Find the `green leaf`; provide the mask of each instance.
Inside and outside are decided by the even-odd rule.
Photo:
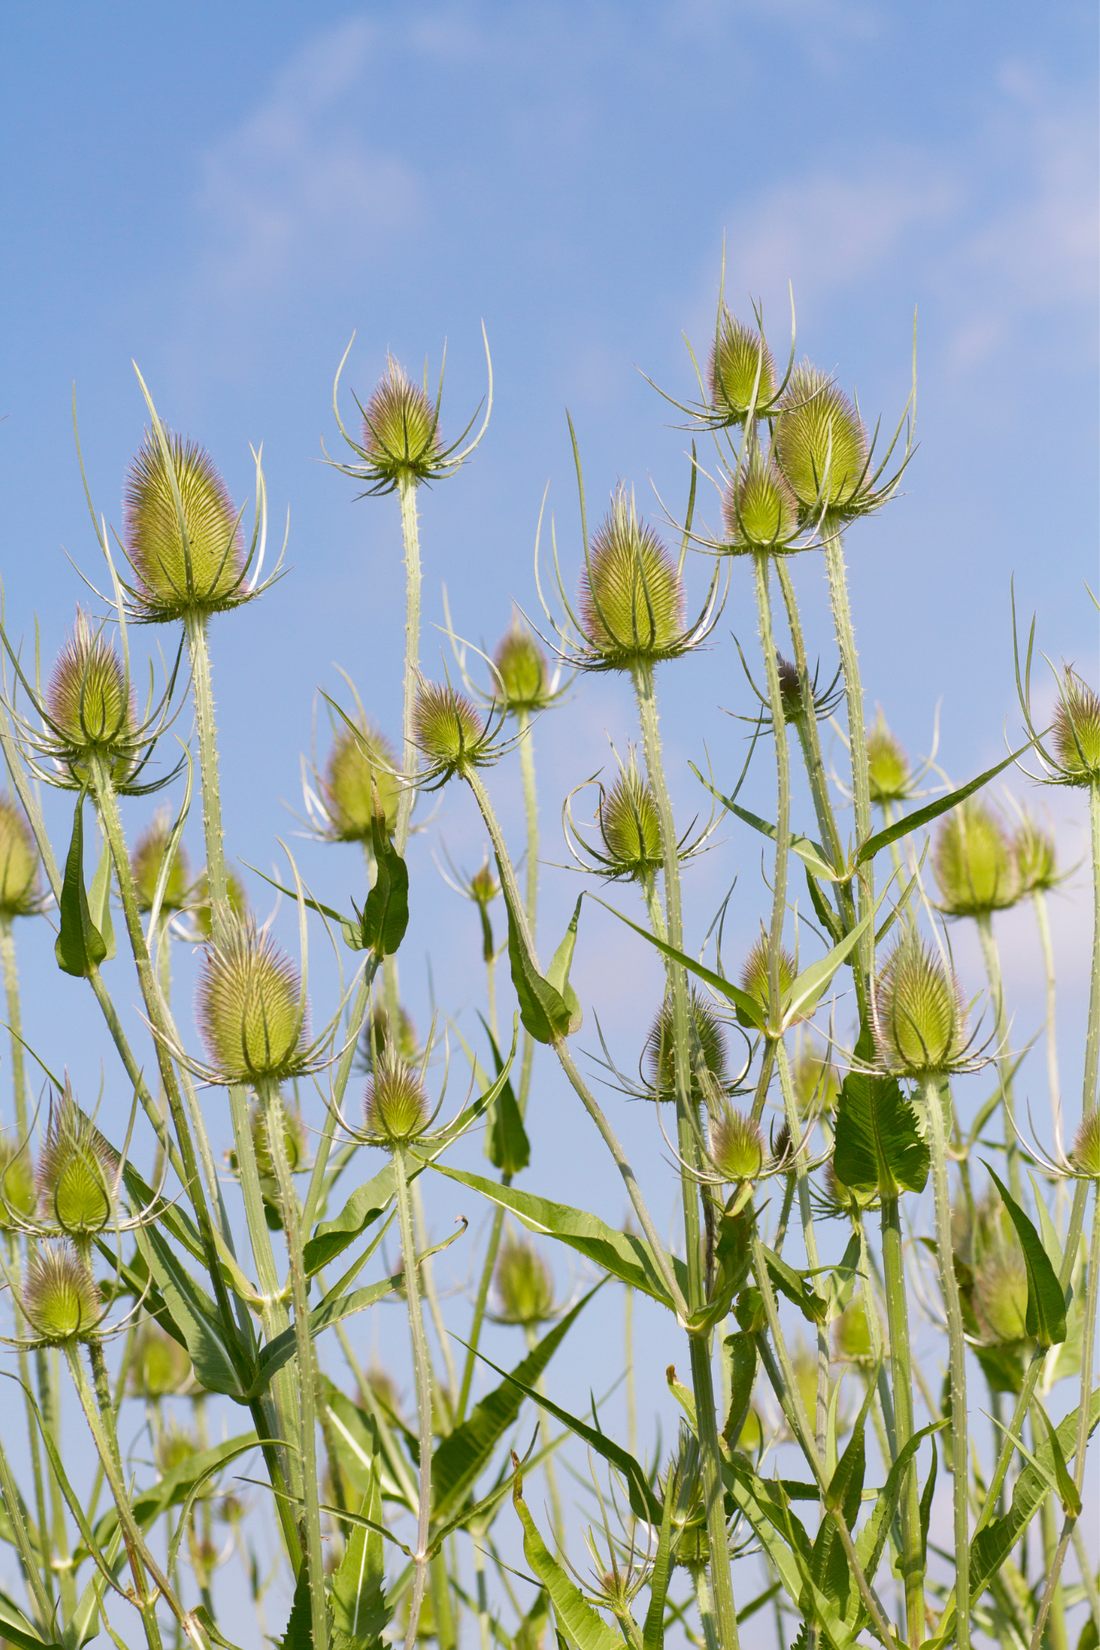
[[[648,930],[635,923],[604,901],[593,895],[594,899],[671,960],[679,963],[697,977],[711,986],[731,1002],[748,1024],[759,1029],[763,1027],[764,1019],[763,1011],[757,1000],[726,979],[655,936]]]
[[[138,1247],[190,1355],[196,1377],[208,1390],[225,1394],[241,1402],[247,1401],[233,1351],[243,1360],[244,1352],[235,1339],[235,1325],[230,1338],[213,1302],[185,1270],[156,1227],[139,1227],[137,1233]]]
[[[1033,1225],[987,1162],[986,1166],[1000,1193],[1014,1226],[1023,1251],[1028,1283],[1028,1299],[1025,1324],[1027,1334],[1046,1346],[1058,1344],[1066,1339],[1066,1305],[1065,1296],[1051,1262]]]
[[[994,778],[1029,749],[1034,741],[1030,741],[996,765],[965,785],[904,817],[866,840],[857,853],[856,866],[865,863],[889,844],[902,838],[960,804]]]
[[[107,949],[104,939],[93,923],[83,876],[83,838],[82,811],[85,793],[81,790],[76,804],[72,836],[66,862],[59,907],[59,930],[55,945],[55,957],[62,971],[83,979],[107,957]]]
[[[574,1034],[582,1025],[582,1013],[579,1000],[569,981],[570,968],[575,948],[579,918],[583,896],[583,892],[578,899],[564,937],[555,952],[547,973],[547,981],[559,994],[570,1014],[567,1036]]]
[[[921,1136],[916,1115],[895,1079],[851,1070],[841,1085],[835,1122],[834,1168],[839,1181],[854,1190],[873,1191],[886,1198],[897,1197],[899,1188],[919,1193],[926,1183],[930,1165],[930,1150]]]
[[[826,1513],[839,1513],[848,1529],[852,1528],[859,1514],[866,1466],[865,1420],[875,1389],[873,1381],[868,1381],[867,1393],[848,1444],[834,1471],[824,1496]],[[830,1601],[836,1604],[842,1617],[847,1615],[852,1579],[848,1558],[833,1518],[824,1515],[815,1539],[811,1564],[811,1575],[816,1585]]]
[[[498,862],[498,870],[508,916],[508,949],[512,981],[517,995],[523,1025],[537,1041],[547,1045],[557,1036],[568,1035],[575,1015],[579,1015],[579,1005],[574,993],[571,1007],[559,990],[538,972],[524,943],[519,915],[514,909],[506,878]],[[566,973],[572,953],[569,930],[563,945],[569,948],[563,967]],[[574,942],[577,916],[575,912],[571,928]]]
[[[40,1650],[44,1646],[49,1646],[49,1650],[62,1650],[55,1640],[44,1639],[35,1629],[33,1625],[10,1597],[0,1591],[0,1632],[5,1640],[17,1650]]]
[[[505,1079],[494,1104],[490,1123],[486,1131],[485,1154],[494,1167],[511,1178],[529,1166],[530,1144],[510,1081]],[[505,1068],[497,1043],[483,1017],[479,1015],[490,1041],[496,1073],[499,1078]]]
[[[165,1474],[150,1487],[133,1493],[131,1507],[136,1521],[143,1530],[148,1530],[166,1510],[184,1502],[196,1485],[237,1455],[258,1444],[255,1432],[247,1432],[236,1436],[214,1447],[196,1452],[174,1469]],[[103,1515],[95,1529],[96,1542],[103,1546],[107,1544],[118,1525],[117,1512],[113,1507]]]
[[[622,1281],[666,1305],[671,1303],[648,1244],[641,1238],[609,1227],[594,1215],[476,1175],[434,1164],[436,1171],[476,1191],[516,1216],[527,1229],[540,1235],[552,1236],[573,1248]]]
[[[580,1313],[597,1292],[595,1288],[582,1298],[573,1309],[538,1342],[504,1382],[480,1401],[463,1423],[443,1439],[434,1455],[432,1467],[433,1516],[442,1519],[451,1515],[489,1461],[501,1437],[514,1422],[522,1405],[525,1389],[534,1385]]]
[[[524,1552],[531,1570],[550,1595],[559,1631],[574,1650],[622,1650],[622,1638],[604,1623],[568,1575],[546,1548],[522,1496],[522,1477],[518,1460],[514,1457],[513,1501],[524,1529]]]
[[[391,841],[386,825],[384,810],[376,810],[372,816],[371,827],[377,878],[367,897],[361,921],[362,947],[373,950],[380,957],[396,954],[404,937],[409,920],[408,891],[409,880],[407,866]]]
[[[278,1642],[281,1650],[314,1650],[314,1638],[312,1628],[312,1615],[309,1582],[308,1566],[303,1562],[297,1578],[291,1611],[283,1638]]]
[[[93,923],[100,934],[105,946],[105,960],[112,960],[117,952],[110,905],[112,886],[113,861],[108,842],[104,839],[101,855],[88,896],[90,915]]]
[[[381,1636],[390,1619],[385,1594],[385,1571],[383,1537],[378,1530],[364,1525],[352,1525],[342,1561],[333,1576],[331,1596],[335,1628],[365,1650],[371,1650],[381,1642]],[[368,1488],[359,1512],[373,1524],[381,1527],[383,1515],[378,1455],[376,1450],[371,1463]]]
[[[931,1513],[938,1471],[939,1452],[933,1442],[931,1460],[928,1476],[920,1498],[919,1512],[922,1564],[927,1565],[928,1538],[931,1518]],[[936,1430],[949,1424],[945,1418],[936,1428],[924,1429],[927,1431]]]
[[[1068,1471],[1065,1458],[1057,1433],[1039,1400],[1035,1397],[1033,1401],[1042,1419],[1048,1435],[1059,1497],[1064,1515],[1075,1519],[1080,1517],[1082,1512],[1082,1502],[1074,1481]]]
[[[324,1395],[333,1442],[341,1468],[352,1487],[362,1496],[370,1490],[371,1476],[377,1458],[383,1497],[401,1502],[410,1512],[416,1509],[416,1492],[405,1458],[384,1419],[377,1414],[369,1416],[326,1378],[322,1377]]]
[[[315,1338],[326,1329],[346,1317],[369,1307],[403,1286],[403,1274],[399,1273],[349,1293],[330,1292],[310,1313],[310,1336]],[[275,1373],[293,1358],[297,1351],[295,1331],[293,1325],[264,1345],[260,1352],[255,1375],[246,1394],[246,1401],[252,1401],[265,1391]]]
[[[664,1650],[665,1636],[664,1616],[668,1587],[672,1572],[671,1533],[673,1499],[671,1495],[666,1497],[662,1513],[657,1547],[649,1577],[650,1601],[643,1625],[642,1650]]]
[[[730,1449],[734,1449],[749,1413],[757,1368],[756,1336],[743,1332],[727,1336],[723,1343],[729,1362],[731,1400],[723,1435]]]
[[[929,1425],[912,1435],[893,1462],[884,1485],[877,1497],[869,1519],[855,1541],[856,1555],[869,1582],[873,1582],[900,1499],[903,1482],[907,1469],[924,1439],[946,1426],[946,1420]],[[934,1485],[936,1452],[933,1444],[933,1463],[931,1481]]]
[[[785,1030],[798,1019],[807,1017],[812,1013],[824,991],[867,927],[871,925],[885,895],[885,889],[877,903],[828,953],[799,974],[788,989],[782,1004],[782,1026]]]
[[[392,1163],[388,1163],[378,1174],[355,1190],[339,1214],[332,1219],[319,1224],[303,1247],[306,1275],[310,1276],[325,1266],[354,1242],[365,1230],[385,1213],[394,1198],[395,1187]]]
[[[806,1274],[792,1268],[767,1246],[762,1246],[771,1280],[776,1288],[797,1306],[807,1321],[819,1325],[825,1322],[827,1315],[827,1302],[815,1292]]]
[[[217,1626],[205,1605],[200,1604],[190,1612],[212,1643],[222,1650],[240,1650],[240,1648],[227,1639]],[[295,1650],[312,1650],[312,1637],[305,1641],[301,1641]],[[290,1640],[286,1639],[282,1644],[288,1644]]]
[[[796,854],[816,877],[833,882],[848,880],[844,875],[839,875],[831,864],[823,847],[804,836],[792,834],[788,837],[790,851]],[[722,794],[706,780],[694,765],[689,763],[697,778],[726,809],[754,829],[774,842],[779,838],[777,826],[753,814]]]

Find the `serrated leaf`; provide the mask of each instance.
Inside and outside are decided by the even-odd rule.
[[[873,1582],[900,1499],[903,1482],[908,1467],[924,1439],[942,1429],[948,1423],[941,1421],[929,1425],[914,1434],[899,1452],[876,1499],[869,1518],[855,1541],[856,1555],[869,1582]],[[930,1480],[934,1486],[936,1452],[933,1444],[933,1461]]]
[[[605,1624],[566,1572],[552,1556],[546,1547],[522,1496],[522,1479],[518,1459],[514,1458],[513,1502],[522,1524],[524,1552],[531,1570],[547,1591],[553,1603],[557,1627],[573,1650],[621,1650],[622,1638]]]
[[[83,833],[82,812],[85,792],[81,790],[75,807],[73,828],[59,903],[59,930],[55,945],[55,955],[59,968],[75,977],[84,978],[107,957],[107,949],[103,937],[93,923],[83,875]]]
[[[839,1181],[854,1190],[873,1191],[886,1198],[896,1197],[900,1188],[919,1193],[926,1183],[930,1166],[930,1152],[920,1133],[916,1115],[895,1079],[851,1070],[844,1079],[838,1099],[835,1127],[834,1168]]]
[[[376,879],[367,896],[361,923],[362,946],[381,957],[392,955],[397,952],[406,932],[409,918],[408,895],[409,877],[405,862],[394,846],[386,827],[385,812],[376,808],[371,821],[372,840],[376,870]]]
[[[313,1634],[308,1569],[304,1561],[297,1577],[291,1611],[283,1637],[278,1643],[281,1650],[315,1650]]]
[[[874,1383],[869,1380],[866,1397],[853,1429],[851,1438],[832,1475],[824,1496],[825,1509],[829,1513],[839,1513],[850,1531],[859,1515],[866,1464],[864,1428],[867,1412],[874,1395]],[[848,1558],[833,1518],[824,1516],[815,1539],[811,1563],[811,1576],[816,1586],[838,1609],[841,1616],[846,1616],[853,1581]]]
[[[662,1513],[657,1547],[649,1577],[650,1601],[644,1621],[642,1635],[642,1650],[663,1650],[665,1639],[664,1611],[672,1570],[671,1537],[673,1497],[667,1495]]]
[[[1034,741],[1030,741],[998,764],[963,786],[911,813],[866,840],[857,853],[856,866],[865,863],[884,847],[902,838],[960,804],[994,778],[1029,749]]]
[[[1073,1479],[1069,1473],[1058,1435],[1041,1404],[1036,1397],[1033,1401],[1038,1410],[1047,1432],[1052,1456],[1055,1479],[1063,1512],[1066,1516],[1075,1519],[1080,1517],[1082,1512],[1081,1498]]]
[[[1032,1223],[987,1162],[986,1167],[998,1189],[1014,1226],[1023,1251],[1028,1283],[1028,1299],[1025,1324],[1026,1332],[1045,1346],[1057,1345],[1066,1339],[1066,1303],[1064,1293],[1045,1249]]]
[[[757,1353],[755,1336],[747,1333],[737,1333],[727,1337],[722,1344],[729,1363],[729,1379],[731,1399],[723,1435],[730,1449],[734,1449],[749,1413],[757,1368]]]
[[[303,1247],[306,1275],[310,1276],[325,1266],[348,1247],[385,1212],[393,1200],[395,1192],[394,1171],[391,1162],[374,1177],[356,1189],[338,1215],[318,1225]]]
[[[365,1525],[352,1525],[343,1558],[332,1579],[332,1610],[335,1629],[363,1650],[371,1650],[381,1642],[381,1636],[391,1617],[385,1598],[385,1571],[383,1537],[378,1530]],[[371,1462],[368,1488],[359,1510],[372,1524],[381,1526],[383,1517],[378,1455],[376,1449]]]

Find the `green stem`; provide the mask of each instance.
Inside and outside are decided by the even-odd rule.
[[[419,1482],[416,1550],[414,1556],[414,1576],[404,1650],[414,1650],[423,1598],[428,1576],[428,1552],[430,1532],[431,1474],[433,1430],[431,1373],[420,1303],[420,1282],[404,1149],[398,1146],[393,1155],[404,1273],[417,1393],[419,1426]]]
[[[914,1426],[908,1305],[899,1199],[896,1194],[881,1199],[881,1233],[890,1353],[891,1381],[895,1423],[894,1457],[902,1451],[913,1436]],[[907,1636],[913,1650],[923,1642],[925,1626],[924,1579],[916,1461],[911,1462],[906,1470],[901,1491],[901,1570],[905,1593]],[[872,1302],[867,1303],[868,1323],[873,1313]]]
[[[76,1586],[66,1521],[66,1509],[63,1491],[55,1475],[49,1474],[50,1492],[52,1564],[58,1573],[61,1603],[67,1619],[71,1619],[77,1604]],[[36,1352],[36,1374],[43,1428],[48,1432],[60,1455],[61,1451],[61,1433],[59,1415],[57,1367],[52,1368],[47,1350],[40,1347]]]
[[[823,542],[835,631],[844,675],[857,845],[870,838],[872,820],[867,756],[864,703],[857,652],[848,596],[842,538],[834,533]],[[874,906],[873,866],[866,861],[859,871],[859,919],[863,919]],[[873,967],[874,938],[869,925],[858,943],[860,969],[865,979],[870,979]]]
[[[457,1374],[450,1345],[450,1340],[442,1314],[435,1282],[432,1262],[429,1257],[422,1262],[420,1272],[436,1337],[442,1357],[452,1404],[457,1386]],[[420,1252],[427,1252],[428,1243],[419,1182],[412,1184],[410,1193],[413,1213],[414,1237]]]
[[[220,939],[231,919],[228,897],[216,738],[216,731],[207,630],[208,617],[205,613],[193,611],[186,615],[184,623],[192,670],[192,691],[199,747],[207,876],[214,940]]]
[[[549,1416],[545,1410],[540,1409],[538,1423],[542,1450],[546,1453],[543,1468],[550,1501],[551,1518],[558,1558],[564,1558],[566,1547],[564,1516],[552,1451],[553,1436]],[[528,1324],[525,1328],[527,1349],[529,1353],[533,1351],[538,1338],[536,1325]],[[540,1374],[535,1383],[536,1390],[542,1395],[546,1395],[545,1378]]]
[[[54,1619],[54,1604],[40,1574],[40,1564],[25,1523],[22,1497],[0,1438],[0,1496],[11,1524],[12,1539],[19,1556],[20,1564],[29,1591],[33,1596],[41,1627],[48,1632]],[[45,1530],[39,1529],[39,1549],[44,1553],[46,1541]]]
[[[714,1394],[710,1333],[689,1335],[690,1359],[700,1446],[709,1543],[709,1559],[717,1631],[725,1650],[737,1650],[738,1638],[722,1477],[722,1460]],[[699,1125],[692,1093],[690,1004],[683,965],[669,963],[667,970],[672,999],[678,1144],[681,1161],[681,1189],[690,1311],[700,1311],[706,1300],[705,1261],[702,1243],[699,1188],[688,1167],[696,1162]],[[677,950],[684,950],[678,840],[663,766],[652,665],[644,660],[634,665],[633,677],[648,776],[657,807],[661,838],[668,944]]]
[[[398,480],[406,582],[405,664],[403,700],[403,772],[405,781],[398,802],[394,840],[397,852],[404,856],[414,798],[414,782],[417,771],[419,754],[415,739],[415,708],[418,679],[421,574],[416,495],[417,478],[404,471]]]
[[[808,1267],[815,1272],[820,1264],[810,1196],[810,1184],[806,1161],[806,1153],[802,1151],[802,1133],[798,1105],[784,1041],[779,1037],[774,1045],[786,1120],[792,1151],[795,1155],[795,1183],[799,1202],[800,1220]],[[817,1388],[815,1429],[818,1452],[824,1455],[828,1424],[830,1352],[827,1329],[823,1324],[817,1324]]]
[[[702,1564],[693,1564],[689,1566],[694,1588],[696,1603],[703,1629],[706,1650],[721,1650],[721,1645],[716,1628],[713,1605],[706,1575],[706,1566]]]
[[[624,1318],[625,1386],[627,1417],[628,1450],[637,1459],[637,1423],[636,1384],[634,1354],[634,1290],[627,1284],[624,1288]]]
[[[482,1326],[503,1229],[504,1208],[498,1205],[495,1210],[475,1303],[473,1319],[469,1335],[469,1342],[455,1414],[455,1426],[461,1425],[466,1415]],[[509,1177],[504,1177],[504,1183],[508,1183]]]
[[[790,829],[790,768],[784,713],[772,627],[769,586],[769,556],[759,551],[753,558],[759,625],[775,744],[778,782],[777,826],[772,913],[768,939],[769,1022],[778,1021],[781,1001],[780,978],[780,960],[786,909]]]
[[[953,1259],[950,1194],[947,1173],[947,1144],[940,1075],[932,1072],[922,1079],[923,1096],[928,1116],[935,1212],[937,1261],[948,1327],[950,1384],[952,1409],[954,1538],[956,1574],[955,1593],[959,1650],[968,1650],[970,1640],[969,1535],[968,1496],[969,1463],[964,1330],[961,1304]]]
[[[983,912],[976,920],[994,1010],[997,1059],[1005,1118],[1005,1143],[1010,1191],[1018,1203],[1022,1198],[1022,1186],[1018,1143],[1014,1127],[1015,1115],[1014,1090],[1012,1075],[1012,1054],[1009,1045],[1009,1030],[999,952],[993,932],[991,916]]]
[[[286,1151],[284,1128],[284,1108],[277,1083],[271,1082],[258,1087],[258,1095],[265,1112],[267,1143],[276,1176],[289,1262],[298,1371],[295,1393],[300,1409],[299,1442],[304,1498],[304,1532],[311,1608],[312,1642],[316,1650],[328,1650],[329,1628],[319,1502],[316,1445],[316,1372],[313,1343],[310,1327],[309,1287],[305,1270],[299,1208]]]
[[[1036,889],[1031,897],[1041,944],[1046,980],[1046,1004],[1045,1037],[1049,1093],[1052,1113],[1061,1118],[1061,1094],[1056,1029],[1056,1009],[1057,1001],[1055,965],[1046,898],[1044,890]]]
[[[524,708],[516,712],[525,811],[526,843],[525,863],[526,871],[525,912],[533,943],[537,932],[539,828],[533,741],[528,710]],[[534,1039],[525,1027],[522,1042],[520,1079],[517,1101],[521,1116],[525,1115],[531,1080],[534,1051]]]
[[[1100,1065],[1100,780],[1094,780],[1090,787],[1090,840],[1093,882],[1093,942],[1090,993],[1083,1089],[1083,1114],[1087,1116],[1097,1109],[1097,1084]]]
[[[6,912],[0,914],[0,962],[2,966],[10,1035],[13,1095],[17,1141],[21,1146],[27,1138],[26,1084],[23,1046],[21,1038],[21,1014],[17,966],[11,915]]]

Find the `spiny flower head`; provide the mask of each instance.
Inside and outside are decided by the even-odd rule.
[[[484,911],[501,894],[501,886],[487,858],[482,866],[470,877],[468,885],[470,897]]]
[[[688,1011],[693,1035],[689,1038],[688,1055],[693,1099],[698,1103],[710,1103],[728,1087],[728,1055],[725,1031],[713,1005],[693,989],[689,994]],[[660,1101],[674,1100],[676,1092],[676,1067],[674,1037],[674,1012],[671,998],[666,997],[647,1039],[644,1056],[648,1067],[649,1087],[654,1098]]]
[[[133,770],[138,743],[135,709],[122,660],[82,611],[78,611],[73,631],[56,662],[46,697],[57,757],[81,784],[91,782],[90,759],[95,755],[106,762],[116,784],[123,783]]]
[[[689,644],[684,630],[684,599],[679,573],[657,534],[637,516],[633,499],[621,488],[612,501],[611,509],[593,537],[578,594],[582,626],[588,646],[583,662],[590,668],[631,670],[636,665],[676,657]]]
[[[171,824],[168,812],[161,809],[139,837],[131,856],[131,868],[139,909],[145,912],[151,910],[171,836]],[[187,855],[182,843],[178,843],[173,852],[166,880],[161,907],[162,912],[178,911],[186,905],[190,882],[190,873]]]
[[[119,1173],[118,1160],[90,1118],[86,1117],[68,1087],[51,1105],[47,1135],[38,1166],[38,1199],[42,1217],[54,1221],[66,1235],[82,1240],[101,1232],[111,1221],[116,1201]]]
[[[429,1103],[422,1080],[410,1064],[387,1049],[378,1060],[375,1073],[368,1083],[365,1098],[365,1116],[367,1132],[374,1143],[393,1149],[414,1140],[424,1132],[429,1120]]]
[[[416,742],[432,768],[443,780],[456,773],[462,775],[494,759],[490,737],[476,708],[468,698],[458,693],[449,685],[423,683],[418,690],[414,711],[414,726]]]
[[[874,726],[867,731],[866,742],[870,799],[881,806],[904,800],[913,789],[909,759],[903,747],[890,731],[880,709]]]
[[[730,425],[744,424],[750,415],[758,418],[773,400],[776,387],[775,365],[770,349],[762,336],[736,319],[723,305],[709,364],[708,379],[711,407]]]
[[[806,361],[792,373],[782,397],[776,429],[775,450],[780,467],[801,506],[804,518],[811,521],[823,516],[825,523],[840,522],[862,511],[866,490],[868,459],[866,436],[854,406],[833,381]]]
[[[22,812],[13,801],[0,795],[0,915],[7,917],[25,914],[34,908],[37,897],[37,879],[38,853],[28,824]]]
[[[128,1385],[132,1396],[153,1399],[187,1391],[192,1383],[192,1364],[186,1349],[154,1320],[149,1320],[143,1326],[136,1339],[129,1367]]]
[[[818,1047],[808,1044],[798,1056],[793,1073],[795,1094],[801,1115],[805,1116],[812,1110],[833,1111],[840,1092],[840,1078],[835,1068]]]
[[[47,1244],[41,1246],[29,1264],[22,1292],[23,1311],[36,1335],[49,1344],[62,1344],[75,1340],[87,1340],[94,1333],[102,1313],[101,1302],[89,1267],[69,1244]]]
[[[966,1016],[957,980],[950,974],[941,959],[918,935],[903,935],[887,959],[878,978],[875,1035],[880,1057],[887,1068],[910,1076],[949,1071],[963,1059],[967,1040]]]
[[[1059,702],[1054,714],[1052,738],[1055,753],[1061,768],[1063,782],[1078,786],[1087,786],[1100,780],[1100,698],[1070,667],[1066,667],[1061,685]]]
[[[791,485],[776,464],[756,453],[744,469],[739,469],[728,487],[724,502],[724,513],[728,539],[726,547],[731,554],[745,554],[753,552],[780,552],[787,548],[799,525],[799,506]]]
[[[497,1263],[495,1279],[499,1305],[499,1316],[504,1322],[535,1326],[553,1317],[554,1303],[553,1278],[545,1261],[535,1246],[527,1241],[509,1238],[502,1244]]]
[[[763,1170],[766,1153],[762,1133],[751,1117],[732,1109],[723,1109],[714,1121],[711,1135],[710,1156],[724,1179],[731,1183],[736,1183],[756,1180]]]
[[[1058,885],[1059,878],[1054,840],[1033,818],[1025,816],[1013,839],[1012,848],[1020,880],[1021,895],[1039,891],[1049,891]]]
[[[224,482],[207,452],[181,435],[165,432],[164,443],[149,432],[131,466],[126,486],[125,547],[138,582],[136,599],[139,610],[150,620],[166,621],[185,617],[188,613],[207,614],[236,605],[247,597],[243,585],[245,565],[237,514]]]
[[[515,622],[498,645],[493,661],[498,675],[497,692],[504,708],[513,713],[536,711],[551,698],[547,660],[535,637],[521,623]]]
[[[402,367],[389,356],[386,372],[373,391],[363,415],[363,446],[368,465],[376,480],[394,485],[404,478],[418,481],[429,477],[438,467],[442,454],[438,431],[438,407],[433,408],[424,389],[410,380]]]
[[[752,948],[743,966],[740,981],[741,989],[756,1001],[765,1017],[778,1012],[780,1004],[770,1004],[770,990],[768,940],[762,935]],[[780,948],[779,959],[779,989],[781,1001],[796,978],[796,966],[794,956],[784,948]]]
[[[416,1065],[421,1055],[415,1026],[405,1009],[399,1006],[396,1045],[396,1049],[392,1048],[389,1012],[382,1002],[378,1002],[373,1007],[360,1035],[359,1056],[363,1068],[370,1074],[374,1071],[376,1063],[392,1052],[411,1065]]]
[[[370,843],[372,839],[372,819],[375,811],[374,788],[385,814],[387,830],[392,833],[396,823],[399,794],[397,756],[385,735],[361,716],[355,729],[344,722],[338,727],[323,781],[323,789],[334,840]]]
[[[1100,1180],[1100,1113],[1094,1110],[1084,1116],[1078,1128],[1070,1155],[1070,1160],[1079,1174],[1089,1178]]]
[[[609,875],[616,878],[626,877],[644,881],[659,870],[663,863],[660,827],[656,798],[648,779],[642,777],[632,757],[610,790],[602,794],[598,814],[599,826],[604,845]]]
[[[1014,1235],[988,1253],[980,1264],[975,1278],[974,1295],[977,1314],[988,1339],[1000,1343],[1012,1343],[1025,1338],[1028,1295],[1028,1280],[1023,1254]]]
[[[12,1135],[0,1133],[0,1230],[10,1229],[14,1222],[28,1219],[33,1215],[37,1199],[34,1165],[28,1148],[19,1144]]]
[[[857,1298],[852,1300],[839,1316],[834,1327],[834,1355],[839,1360],[861,1364],[867,1363],[871,1356],[871,1338],[866,1313],[862,1299]]]
[[[247,918],[236,920],[222,940],[208,946],[198,992],[198,1020],[210,1059],[220,1081],[228,1083],[277,1082],[301,1072],[305,1063],[307,1031],[298,975],[291,961],[268,934]]]
[[[204,869],[193,888],[191,909],[196,929],[203,939],[209,940],[213,933],[213,919],[208,874]],[[248,897],[242,882],[232,870],[226,869],[227,901],[231,914],[238,919],[246,918],[248,910]]]
[[[982,916],[1015,904],[1021,895],[1020,878],[1012,846],[999,822],[986,806],[972,797],[951,812],[941,828],[934,850],[933,863],[941,898],[941,909],[953,916]]]

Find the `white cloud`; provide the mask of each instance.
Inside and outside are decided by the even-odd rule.
[[[345,273],[366,260],[377,247],[419,221],[422,189],[414,170],[398,155],[371,148],[344,114],[351,91],[359,92],[359,112],[377,31],[357,19],[321,36],[294,58],[278,76],[268,97],[242,124],[206,154],[198,206],[210,240],[200,265],[202,283],[224,298],[254,298],[303,275],[323,275],[326,269]]]

